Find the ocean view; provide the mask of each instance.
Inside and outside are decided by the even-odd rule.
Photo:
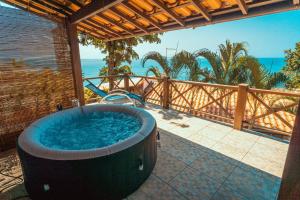
[[[101,68],[105,66],[105,62],[101,59],[82,59],[81,62],[83,75],[87,78],[89,77],[93,77],[98,76],[98,73]],[[284,58],[258,58],[261,64],[267,69],[271,71],[271,72],[275,72],[280,71],[285,64]],[[134,73],[137,75],[145,75],[147,68],[143,68],[141,64],[141,60],[134,60],[131,65]],[[210,68],[208,61],[204,59],[200,59],[199,61],[202,68]],[[186,73],[184,70],[180,73],[178,79],[183,80],[187,80]],[[156,62],[152,61],[148,61],[145,66],[159,66]]]

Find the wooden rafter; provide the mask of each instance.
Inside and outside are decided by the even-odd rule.
[[[247,6],[245,2],[245,0],[236,0],[237,3],[239,7],[243,14],[243,15],[247,15],[248,14],[248,10]]]
[[[149,32],[146,28],[134,21],[134,19],[133,19],[128,16],[124,14],[123,14],[115,8],[111,8],[110,10],[115,14],[121,18],[122,18],[135,26],[141,30],[146,33],[150,33]]]
[[[202,6],[200,1],[198,0],[191,0],[192,3],[199,11],[207,21],[211,21],[212,19],[211,15],[210,15],[206,9],[207,8],[205,8]]]
[[[98,22],[92,19],[88,19],[82,22],[85,23],[87,22],[95,24],[94,26],[96,25],[97,28],[103,32],[104,32],[110,35],[115,35],[120,37],[122,36],[121,34],[117,32],[112,29],[110,29],[106,27]]]
[[[113,20],[102,14],[98,14],[100,15],[96,15],[100,17],[111,24],[120,28],[131,35],[135,35],[135,34],[134,32],[130,30],[121,23],[118,22]]]
[[[155,3],[154,4],[165,12],[174,20],[182,26],[185,26],[185,22],[177,16],[173,10],[168,8],[168,7],[161,2],[159,1],[161,0],[152,0],[151,2]]]
[[[71,24],[72,23],[77,23],[83,20],[93,16],[116,5],[123,1],[124,0],[95,0],[83,7],[71,16],[69,20]]]
[[[122,5],[128,9],[132,12],[139,16],[140,17],[146,20],[154,26],[160,30],[163,30],[162,26],[161,26],[156,22],[152,19],[150,18],[152,17],[148,16],[142,12],[135,8],[135,7],[128,3],[123,2],[123,3],[120,4]]]

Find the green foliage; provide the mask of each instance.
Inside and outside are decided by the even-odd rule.
[[[283,83],[288,79],[282,72],[272,73],[266,70],[259,62],[256,58],[248,55],[247,47],[245,43],[231,43],[228,39],[225,44],[221,44],[218,49],[218,53],[213,52],[207,49],[202,49],[196,52],[195,55],[197,57],[202,57],[206,59],[210,64],[212,66],[212,70],[207,70],[204,75],[209,82],[218,83],[218,84],[235,85],[241,83],[248,83],[250,86],[258,88],[270,89],[277,86],[278,84]]]
[[[132,69],[132,67],[127,65],[122,65],[124,66],[118,66],[114,68],[111,75],[125,74],[125,73],[129,74],[133,74]],[[106,67],[102,67],[99,72],[99,76],[107,76],[109,73],[109,68],[107,65]]]
[[[146,74],[152,73],[156,76],[158,77],[162,76],[162,74],[159,69],[159,66],[162,68],[164,74],[172,78],[177,78],[180,72],[184,69],[188,71],[188,79],[194,81],[200,80],[199,79],[201,75],[206,75],[206,73],[201,69],[199,64],[195,55],[191,53],[186,51],[182,51],[174,55],[169,61],[167,57],[160,54],[161,53],[155,52],[153,51],[148,53],[143,57],[142,62],[142,66],[145,67],[145,65],[148,60],[152,60],[156,62],[158,66],[150,66],[147,71]]]
[[[285,58],[286,64],[283,69],[283,73],[290,79],[286,82],[286,87],[290,89],[295,89],[300,88],[300,42],[297,42],[294,50],[288,49],[290,50],[285,51]]]
[[[105,42],[105,41],[97,39],[91,36],[82,33],[80,34],[79,35],[79,40],[82,45],[88,45],[92,44],[93,45],[97,48],[101,50],[101,53],[106,54],[106,56],[104,60],[109,68],[109,72],[111,72],[112,74],[113,68],[120,66],[122,63],[126,62],[130,64],[131,64],[132,60],[136,59],[140,59],[138,53],[133,48],[140,44],[145,42],[152,43],[160,43],[161,41],[158,34],[153,34],[144,36],[118,40]]]

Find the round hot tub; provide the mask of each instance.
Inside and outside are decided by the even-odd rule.
[[[156,139],[157,130],[155,119],[148,113],[142,109],[119,105],[90,105],[66,110],[49,115],[35,122],[30,126],[19,136],[17,146],[18,152],[21,162],[26,190],[33,200],[88,199],[88,200],[111,199],[121,199],[127,196],[136,190],[147,178],[153,170],[157,158]]]

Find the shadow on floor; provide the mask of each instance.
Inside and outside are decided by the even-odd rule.
[[[127,198],[129,200],[161,200],[194,199],[235,200],[239,199],[243,200],[250,199],[265,200],[276,199],[280,184],[280,178],[261,170],[248,165],[240,161],[236,160],[205,147],[191,141],[183,138],[168,131],[160,129],[161,139],[158,145],[158,159],[154,171],[144,184],[134,193]],[[27,195],[23,183],[6,191],[0,195],[0,200],[10,200]],[[30,198],[17,198],[23,200]]]

